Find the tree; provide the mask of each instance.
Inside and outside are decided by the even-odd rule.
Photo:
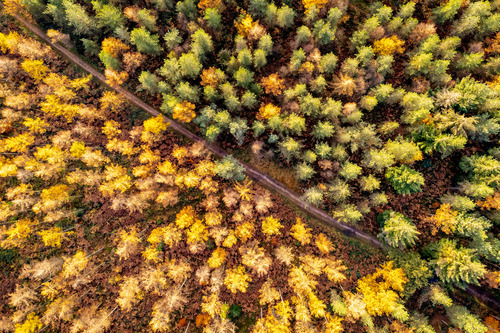
[[[228,155],[221,160],[216,162],[214,170],[215,173],[223,178],[228,179],[239,181],[243,180],[245,177],[244,173],[245,169],[234,157]]]
[[[379,219],[382,225],[382,232],[377,236],[388,243],[391,247],[406,247],[410,245],[414,245],[417,237],[420,233],[415,226],[412,220],[397,212],[391,211],[386,211],[381,214]]]
[[[488,328],[474,315],[465,307],[460,305],[453,305],[447,308],[447,313],[450,319],[451,323],[462,330],[467,333],[484,333],[488,331]]]
[[[404,274],[403,270],[399,268],[393,269],[393,262],[388,262],[382,265],[382,269],[377,269],[376,273],[364,277],[358,280],[358,284],[357,291],[363,294],[363,298],[367,312],[371,315],[377,315],[390,314],[395,310],[399,296],[396,292],[401,292],[404,290],[403,286],[408,281]]]
[[[341,73],[338,77],[334,77],[333,84],[333,86],[334,92],[340,95],[352,96],[357,90],[357,85],[353,78],[347,75],[345,75]]]
[[[101,27],[107,27],[114,32],[118,28],[124,26],[126,19],[121,10],[113,5],[111,4],[103,4],[98,1],[92,1],[92,3],[96,12],[96,16],[98,23]]]
[[[204,12],[204,17],[203,17],[207,22],[208,27],[215,30],[220,29],[221,25],[221,15],[217,9],[215,8],[207,8]]]
[[[139,28],[135,28],[131,33],[131,40],[132,44],[136,45],[139,52],[143,52],[149,54],[159,54],[161,50],[161,47],[159,43],[159,39],[158,35],[151,35],[151,33],[143,27]]]
[[[294,21],[296,14],[294,10],[286,5],[284,5],[277,10],[277,25],[282,28],[289,28],[294,25]]]
[[[467,283],[478,284],[478,280],[482,278],[486,272],[486,267],[476,258],[476,251],[471,249],[460,247],[457,248],[457,240],[441,239],[440,241],[431,245],[430,249],[435,259],[433,263],[437,274],[442,281],[448,283],[453,283],[463,288],[465,287]]]
[[[156,23],[156,16],[152,14],[153,13],[149,10],[145,8],[143,8],[137,12],[137,15],[138,23],[142,26],[151,31],[155,31],[157,30]]]
[[[196,115],[195,111],[194,113],[195,105],[189,102],[185,101],[184,102],[176,104],[173,111],[173,118],[176,119],[180,120],[181,122],[188,123],[192,121],[196,116]]]
[[[181,55],[178,61],[180,68],[181,74],[186,77],[191,78],[195,78],[200,75],[203,66],[202,66],[198,60],[198,58],[194,53],[190,52]]]
[[[81,35],[90,35],[97,29],[97,24],[94,18],[88,15],[84,7],[69,0],[63,0],[62,3],[64,7],[65,11],[66,19],[68,20],[68,24],[73,27],[76,34]]]
[[[270,215],[262,220],[262,232],[267,238],[268,240],[271,236],[275,235],[279,235],[281,234],[280,229],[284,228],[283,227],[283,226],[278,219],[273,217],[274,216]]]
[[[252,279],[246,272],[245,267],[241,265],[231,268],[226,270],[226,275],[224,281],[224,283],[229,290],[233,293],[239,292],[245,293],[248,287],[249,283]]]
[[[422,191],[421,186],[424,185],[424,177],[417,171],[405,165],[398,167],[394,167],[388,168],[385,174],[387,179],[398,194],[403,194],[403,195],[415,193]]]
[[[213,44],[212,37],[203,30],[204,29],[199,28],[192,34],[191,39],[191,47],[192,51],[198,58],[202,62],[205,58],[207,53],[213,51],[214,47]]]
[[[311,240],[312,236],[311,232],[312,230],[311,228],[307,228],[306,224],[304,224],[300,218],[297,218],[296,224],[293,225],[290,230],[293,237],[303,245],[309,244]]]

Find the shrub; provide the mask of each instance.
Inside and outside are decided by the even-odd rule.
[[[139,52],[150,54],[159,54],[161,50],[161,47],[159,43],[159,39],[158,35],[153,35],[143,27],[139,28],[135,28],[131,33],[131,40],[132,44],[136,45]]]
[[[420,234],[414,224],[412,220],[406,217],[403,214],[389,210],[383,213],[379,216],[379,220],[382,225],[382,232],[377,236],[382,239],[388,244],[393,247],[406,247],[410,245],[414,245],[418,235]]]
[[[386,177],[396,192],[403,195],[415,193],[422,191],[421,186],[424,185],[424,177],[417,171],[405,165],[398,167],[392,167],[387,170],[385,174]]]
[[[230,180],[241,181],[246,178],[244,174],[245,168],[235,158],[230,155],[228,155],[221,160],[215,162],[214,171],[217,175],[225,179]]]

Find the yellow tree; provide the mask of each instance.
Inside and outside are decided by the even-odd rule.
[[[395,310],[399,297],[396,291],[404,291],[403,285],[408,281],[405,276],[405,275],[401,268],[393,269],[393,262],[388,262],[382,265],[382,269],[378,269],[374,274],[368,275],[358,280],[358,285],[357,289],[363,296],[364,302],[366,305],[366,309],[370,315],[379,315],[390,314]]]
[[[43,60],[33,60],[25,59],[21,65],[22,69],[28,73],[35,81],[37,83],[41,82],[46,75],[49,71],[49,67],[45,66]]]
[[[240,264],[239,266],[226,270],[226,275],[224,281],[224,283],[229,290],[233,293],[235,293],[239,291],[245,293],[248,287],[249,283],[252,279],[246,272],[245,267]]]
[[[194,104],[187,101],[184,101],[181,103],[176,104],[173,110],[173,116],[172,114],[173,119],[177,119],[182,122],[186,123],[190,123],[196,116],[195,110],[195,106]]]
[[[284,227],[283,226],[279,221],[279,220],[270,215],[262,220],[262,230],[263,234],[267,236],[268,240],[271,236],[276,235],[280,235],[280,229]]]
[[[285,86],[284,85],[284,79],[280,79],[278,75],[278,74],[275,73],[263,78],[262,77],[261,83],[264,88],[265,88],[265,92],[268,94],[272,94],[276,96],[280,95]]]
[[[310,243],[312,237],[311,233],[312,229],[307,227],[302,221],[300,218],[297,218],[296,224],[293,225],[290,230],[291,232],[292,237],[293,237],[303,245],[306,245]]]

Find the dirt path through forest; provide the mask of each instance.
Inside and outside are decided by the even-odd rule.
[[[376,238],[361,231],[352,226],[342,223],[330,216],[322,210],[303,201],[299,195],[289,189],[273,178],[261,172],[250,165],[240,162],[245,168],[247,175],[264,187],[279,194],[294,204],[306,213],[324,223],[337,229],[347,236],[354,238],[372,246],[384,250],[386,248],[382,242]],[[61,45],[52,42],[50,38],[39,28],[24,18],[16,14],[15,18],[34,34],[49,45],[55,50],[90,74],[102,84],[122,95],[133,104],[139,108],[154,116],[160,115],[161,113],[144,102],[127,90],[122,87],[111,87],[106,82],[105,76],[78,56]],[[202,142],[211,152],[220,157],[224,157],[229,154],[223,149],[215,145],[210,143],[188,130],[183,126],[163,115],[162,115],[173,130],[194,142]],[[493,310],[500,313],[500,301],[475,286],[468,286],[465,291],[481,303]]]

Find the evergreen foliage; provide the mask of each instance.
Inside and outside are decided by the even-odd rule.
[[[424,185],[424,177],[420,173],[413,169],[405,165],[398,167],[394,167],[388,168],[385,174],[386,177],[396,192],[399,194],[405,195],[420,192],[422,191],[421,186]]]

